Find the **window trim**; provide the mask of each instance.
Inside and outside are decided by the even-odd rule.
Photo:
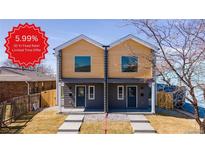
[[[93,85],[89,85],[88,88],[88,99],[91,100],[95,100],[95,86]],[[90,94],[90,90],[91,86],[93,89],[93,97],[89,97],[92,96]]]
[[[137,68],[137,71],[135,72],[123,72],[122,69],[122,57],[134,57],[130,55],[122,55],[120,59],[120,67],[121,73],[135,73],[139,72],[139,60],[138,56],[135,56],[137,60],[137,66],[138,64]]]
[[[91,73],[92,71],[92,56],[90,55],[75,55],[74,58],[73,63],[74,61],[73,65],[73,69],[75,73]],[[90,72],[76,72],[75,69],[75,61],[76,57],[90,57]]]
[[[117,99],[120,100],[124,100],[124,86],[122,85],[118,85],[117,88]],[[119,97],[119,90],[120,86],[122,89],[122,98]]]

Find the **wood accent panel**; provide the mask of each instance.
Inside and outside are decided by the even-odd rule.
[[[114,47],[109,50],[108,67],[108,76],[111,78],[152,78],[152,65],[150,61],[152,57],[152,50],[136,42],[131,39],[130,39],[126,41],[125,41]],[[138,72],[121,72],[121,56],[132,56],[134,55],[138,57]]]
[[[67,47],[62,50],[62,77],[65,78],[103,78],[104,76],[104,53],[103,49],[100,48],[84,40],[81,40]],[[79,55],[82,56],[91,56],[91,72],[75,72],[74,63],[74,57]]]

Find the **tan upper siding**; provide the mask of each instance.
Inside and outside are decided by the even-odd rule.
[[[115,46],[109,50],[108,69],[108,76],[111,78],[152,78],[152,66],[150,61],[152,53],[151,54],[151,49],[148,48],[130,39],[129,39]],[[121,56],[130,56],[128,55],[132,56],[134,55],[138,57],[138,72],[121,72]]]
[[[104,53],[103,49],[100,48],[84,40],[81,40],[67,47],[62,50],[62,77],[67,78],[103,78],[104,76]],[[75,72],[74,61],[74,57],[79,55],[81,56],[85,55],[86,56],[91,56],[91,72]]]

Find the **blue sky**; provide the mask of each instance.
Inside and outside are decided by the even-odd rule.
[[[127,26],[128,22],[125,20],[70,20],[18,20],[14,19],[16,20],[0,20],[0,55],[0,66],[8,57],[6,53],[5,54],[5,49],[4,45],[5,43],[5,39],[8,35],[8,31],[11,31],[12,27],[22,23],[22,24],[26,22],[31,23],[29,24],[33,23],[37,26],[40,26],[42,30],[46,32],[46,34],[48,37],[49,46],[49,50],[48,54],[47,54],[44,62],[49,65],[54,69],[56,68],[55,64],[55,58],[53,55],[53,48],[77,36],[81,34],[83,34],[103,44],[109,44],[126,35],[131,34],[138,35],[140,34],[136,34],[135,29],[131,26]]]

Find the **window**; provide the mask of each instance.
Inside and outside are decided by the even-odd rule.
[[[75,59],[75,72],[91,72],[91,57],[89,56],[76,56]]]
[[[117,96],[118,100],[123,100],[124,98],[124,86],[118,86],[117,89]]]
[[[89,86],[88,89],[88,99],[90,100],[94,100],[95,98],[95,86]]]
[[[134,56],[122,56],[121,59],[121,68],[122,72],[137,72],[138,70],[138,58]]]

